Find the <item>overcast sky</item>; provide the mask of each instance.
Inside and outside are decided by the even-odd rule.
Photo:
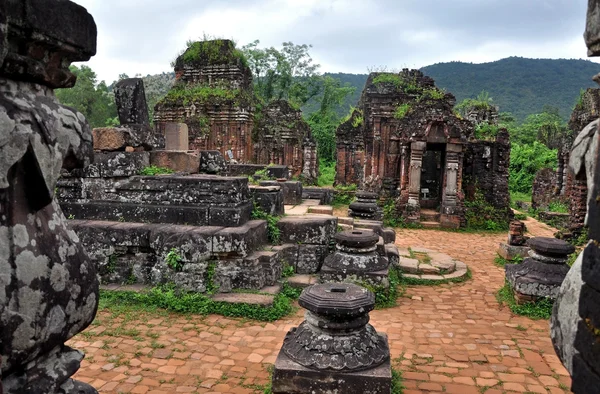
[[[99,80],[114,81],[122,72],[132,76],[138,73],[143,75],[172,71],[170,63],[185,46],[186,41],[207,35],[235,39],[239,46],[258,39],[262,46],[278,46],[285,41],[313,45],[311,53],[323,72],[366,73],[369,68],[386,67],[390,69],[417,68],[439,62],[458,61],[481,63],[512,56],[539,58],[586,58],[586,49],[582,36],[585,26],[587,0],[73,0],[87,8],[98,24],[98,53],[88,64],[97,72]]]

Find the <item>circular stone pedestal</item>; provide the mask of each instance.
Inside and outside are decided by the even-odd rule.
[[[320,282],[366,281],[374,285],[389,287],[388,273],[389,260],[376,251],[380,236],[370,230],[351,230],[337,233],[334,237],[336,244],[336,249],[334,253],[326,257],[320,272]]]
[[[540,237],[532,238],[527,241],[528,245],[531,249],[529,253],[530,258],[526,258],[522,264],[510,265],[505,266],[506,278],[514,292],[515,296],[515,300],[519,303],[532,302],[542,298],[547,298],[556,299],[561,285],[569,270],[569,266],[566,264],[569,255],[575,251],[574,247],[566,242],[555,238]]]
[[[307,310],[304,321],[300,326],[289,331],[276,361],[273,375],[272,388],[273,393],[331,393],[336,392],[348,394],[369,393],[389,393],[391,389],[391,376],[390,355],[387,337],[376,332],[369,323],[369,312],[374,309],[375,301],[374,294],[357,285],[345,283],[329,283],[312,286],[304,290],[299,299],[299,304]]]
[[[356,193],[357,201],[350,204],[348,212],[349,216],[363,219],[374,220],[378,221],[383,219],[383,214],[382,209],[378,206],[377,201],[379,197],[378,194],[364,191],[359,191]]]
[[[468,273],[468,269],[466,264],[453,258],[449,255],[424,248],[414,247],[409,249],[399,249],[400,258],[399,259],[399,270],[403,273],[403,277],[411,279],[434,282],[442,282],[452,280],[460,280],[467,277]]]

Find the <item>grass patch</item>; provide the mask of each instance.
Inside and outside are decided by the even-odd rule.
[[[532,197],[531,194],[527,193],[517,192],[510,192],[511,207],[514,209],[521,209],[517,207],[517,202],[528,203],[526,204],[531,204]]]
[[[560,213],[569,213],[569,210],[568,205],[562,202],[558,201],[551,201],[548,206],[548,210],[549,212]]]
[[[521,214],[515,214],[514,217],[515,220],[519,220],[522,221],[527,219],[529,217],[525,214],[519,213]]]
[[[202,293],[189,293],[177,291],[173,286],[159,286],[148,291],[140,293],[128,291],[112,291],[100,290],[100,303],[99,308],[118,313],[124,311],[131,312],[154,312],[158,310],[165,310],[185,314],[198,314],[202,315],[215,314],[230,317],[242,317],[262,321],[273,321],[292,313],[294,309],[290,292],[283,292],[275,296],[273,305],[268,307],[248,304],[232,304],[214,301]]]
[[[494,260],[494,264],[499,267],[504,267],[508,264],[518,264],[522,263],[523,259],[522,257],[518,257],[512,260],[509,260],[497,255],[495,259]]]
[[[139,173],[139,175],[150,176],[160,175],[165,174],[170,174],[174,172],[174,171],[168,168],[164,167],[160,167],[152,165],[153,166],[148,166],[143,168]]]
[[[504,286],[500,289],[496,295],[497,300],[500,304],[508,306],[512,313],[519,315],[528,317],[532,319],[543,319],[547,320],[551,317],[554,301],[548,298],[542,299],[536,302],[531,302],[520,305],[515,302],[513,290],[507,281]]]
[[[404,289],[401,286],[400,275],[395,268],[391,267],[388,277],[389,283],[389,289],[381,285],[376,286],[370,283],[363,281],[356,281],[356,283],[374,293],[375,297],[375,309],[384,309],[396,306],[398,297],[404,293]]]

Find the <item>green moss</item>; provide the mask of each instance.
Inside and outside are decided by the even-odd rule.
[[[168,168],[162,167],[160,167],[152,165],[153,166],[148,166],[142,169],[139,173],[139,175],[150,176],[152,176],[164,174],[170,174],[174,172],[174,171]]]
[[[364,120],[362,115],[355,117],[352,122],[352,126],[356,128],[357,127],[361,126],[363,124]]]

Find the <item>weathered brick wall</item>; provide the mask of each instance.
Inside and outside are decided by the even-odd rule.
[[[496,208],[507,212],[507,218],[510,214],[510,196],[508,188],[510,153],[510,143],[508,133],[505,129],[501,129],[495,141],[477,141],[471,142],[467,145],[463,163],[464,168],[463,173],[463,189],[465,194],[465,198],[469,200],[473,198],[477,189],[483,194],[487,202]]]
[[[546,209],[549,203],[557,199],[556,186],[556,179],[557,175],[555,171],[549,168],[545,168],[537,172],[533,182],[532,191],[532,209]]]

